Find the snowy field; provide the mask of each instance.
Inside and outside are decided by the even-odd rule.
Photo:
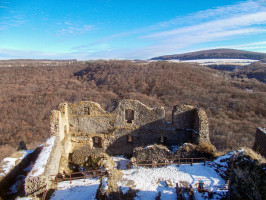
[[[184,62],[199,63],[201,65],[238,65],[243,66],[251,64],[253,62],[255,62],[259,60],[243,59],[204,59],[186,60],[178,60],[172,59],[174,60],[168,60],[166,61],[173,62]]]
[[[154,200],[160,191],[162,200],[175,199],[177,198],[175,189],[176,183],[180,183],[180,181],[186,181],[190,185],[192,185],[196,200],[204,199],[204,194],[196,192],[197,188],[197,184],[200,180],[204,180],[204,188],[214,192],[215,193],[220,194],[227,192],[226,184],[225,180],[220,177],[214,170],[215,169],[203,165],[203,163],[199,163],[192,166],[184,164],[179,167],[175,165],[171,165],[167,167],[159,168],[147,168],[141,167],[129,170],[123,170],[124,175],[122,179],[119,183],[119,185],[125,194],[130,188],[134,190],[138,190],[136,200],[142,199],[149,200]]]
[[[66,181],[58,183],[57,190],[55,191],[50,199],[53,200],[94,200],[96,195],[96,193],[100,183],[100,180],[94,179],[85,179],[85,183],[83,178],[79,180],[73,180],[71,185],[70,182],[71,181]]]

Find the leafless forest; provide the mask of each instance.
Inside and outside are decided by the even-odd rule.
[[[60,66],[39,66],[5,67],[0,68],[0,89],[1,93],[0,100],[0,149],[2,153],[0,159],[16,150],[20,140],[24,140],[29,148],[34,148],[49,137],[49,117],[52,109],[56,109],[59,103],[88,100],[100,103],[103,108],[110,111],[117,100],[125,98],[136,99],[151,107],[164,106],[167,112],[167,119],[170,120],[172,106],[178,104],[188,104],[204,108],[209,116],[211,141],[220,150],[224,151],[242,146],[252,147],[256,128],[266,126],[266,84],[254,79],[249,79],[235,72],[224,72],[197,65],[162,62],[142,63],[135,63],[128,61],[96,61],[94,62],[77,62]],[[265,68],[265,64],[259,64]]]

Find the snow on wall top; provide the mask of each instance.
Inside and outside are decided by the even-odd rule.
[[[37,176],[41,175],[44,171],[45,167],[53,147],[54,146],[54,142],[56,138],[56,136],[53,136],[47,139],[45,147],[43,148],[36,161],[30,173],[29,172],[29,176]]]
[[[260,128],[259,126],[258,130],[259,129],[266,134],[266,128]]]

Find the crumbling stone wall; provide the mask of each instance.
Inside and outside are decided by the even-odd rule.
[[[193,125],[194,118],[195,108],[194,106],[186,105],[177,105],[173,107],[172,117],[172,121],[177,129],[192,129]]]
[[[99,148],[104,152],[111,154],[125,154],[132,155],[134,147],[143,146],[156,143],[167,144],[171,145],[176,144],[180,145],[186,142],[193,142],[197,143],[201,141],[209,141],[208,122],[206,114],[203,110],[187,105],[175,106],[173,110],[173,124],[169,124],[165,122],[165,111],[163,107],[159,108],[150,108],[138,101],[128,99],[120,101],[115,109],[111,112],[107,112],[102,109],[100,105],[94,102],[84,101],[68,104],[66,103],[60,104],[59,108],[62,118],[63,123],[58,122],[63,126],[59,128],[59,133],[61,140],[62,153],[61,166],[67,166],[68,155],[76,149],[86,146],[92,149]]]
[[[255,140],[254,144],[253,149],[258,152],[265,157],[266,157],[266,129],[264,128],[258,128],[256,132]]]
[[[132,154],[134,147],[138,145],[152,143],[159,141],[160,135],[164,126],[165,112],[163,108],[149,108],[138,101],[130,100],[121,100],[113,112],[109,113],[102,109],[99,104],[92,102],[81,102],[70,104],[68,104],[69,119],[69,123],[71,135],[71,140],[73,149],[76,149],[82,146],[87,145],[92,148],[95,147],[96,138],[100,143],[98,146],[102,148],[103,151],[106,151],[110,154]],[[132,119],[128,121],[126,113],[129,109],[132,113]]]
[[[27,166],[31,164],[31,162],[34,162],[39,154],[42,148],[43,147],[37,147],[34,151],[30,153],[25,155],[22,159],[18,159],[15,164],[16,164],[7,174],[2,176],[0,174],[0,197],[2,197],[4,199],[5,194],[4,194],[13,183],[14,185],[14,181],[15,181],[17,176],[22,173]],[[24,153],[23,151],[19,151],[15,153],[10,157],[16,157],[21,154],[25,154]]]
[[[176,105],[178,106],[174,106],[172,117],[173,124],[174,124],[176,129],[190,130],[191,132],[192,142],[197,144],[201,142],[210,142],[209,137],[209,128],[208,119],[207,115],[203,109],[201,109],[188,105]]]
[[[46,154],[47,158],[46,162],[43,163],[43,170],[42,169],[39,175],[38,171],[38,167],[34,165],[31,171],[27,177],[25,181],[25,191],[26,195],[33,196],[37,195],[43,192],[45,188],[49,189],[51,186],[51,179],[52,179],[51,175],[55,175],[59,172],[60,160],[66,156],[68,157],[69,152],[66,152],[65,149],[66,142],[65,141],[65,135],[67,138],[68,128],[67,120],[68,116],[66,110],[66,104],[64,105],[60,105],[61,111],[53,111],[50,118],[51,128],[51,133],[53,138],[49,138],[54,140],[50,151],[45,153],[45,146],[37,159],[35,163],[42,163],[42,159],[44,159],[44,154]]]
[[[194,118],[193,129],[199,134],[194,134],[194,141],[192,142],[197,143],[206,142],[210,142],[209,135],[209,127],[208,118],[206,113],[203,109],[199,108],[196,108],[195,111]]]

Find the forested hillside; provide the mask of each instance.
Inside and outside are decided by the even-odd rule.
[[[16,149],[20,140],[24,140],[28,146],[32,148],[44,141],[49,135],[49,117],[52,109],[56,109],[59,103],[66,101],[71,102],[83,100],[97,101],[104,109],[111,110],[118,99],[129,98],[136,99],[151,107],[162,106],[166,108],[168,121],[171,117],[171,106],[178,104],[188,104],[204,108],[209,116],[211,141],[221,150],[231,149],[241,146],[252,146],[256,128],[266,124],[266,85],[254,79],[242,78],[236,75],[232,78],[229,74],[194,64],[159,62],[146,64],[127,61],[97,61],[93,62],[79,62],[64,66],[36,67],[16,67],[0,68],[0,136],[0,149],[2,153],[1,158]]]

